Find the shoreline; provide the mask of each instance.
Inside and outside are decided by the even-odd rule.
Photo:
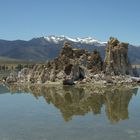
[[[48,87],[70,87],[89,88],[87,87],[94,88],[109,88],[107,87],[116,88],[127,88],[131,89],[134,88],[138,88],[140,87],[140,83],[134,82],[128,82],[124,83],[126,82],[118,83],[106,83],[102,80],[103,81],[93,82],[83,83],[79,83],[79,81],[73,85],[63,85],[63,83],[61,82],[53,82],[49,81],[45,83],[33,83],[25,82],[27,83],[22,82],[24,83],[21,82],[17,83],[19,82],[7,83],[1,82],[0,84],[6,85],[9,86],[13,85],[18,86],[33,86]]]

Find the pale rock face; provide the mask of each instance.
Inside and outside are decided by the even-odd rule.
[[[56,75],[55,74],[55,70],[53,70],[55,69],[51,70],[50,75],[50,80],[51,82],[55,82]]]
[[[65,71],[60,71],[56,76],[56,80],[58,81],[64,78],[66,75],[64,72]]]
[[[9,83],[17,82],[18,81],[17,76],[18,76],[17,73],[13,72],[15,73],[10,73],[10,76],[6,78],[6,82]]]
[[[30,72],[29,68],[23,68],[22,70],[18,72],[18,80],[19,78],[21,82],[29,82],[30,76]]]

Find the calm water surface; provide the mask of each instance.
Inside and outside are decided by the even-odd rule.
[[[9,87],[9,89],[6,87],[0,86],[0,140],[139,140],[140,138],[140,89],[135,89],[131,90],[125,89],[106,89],[102,91],[97,92],[97,89],[82,88],[70,87],[18,87]],[[89,93],[93,92],[93,94]]]

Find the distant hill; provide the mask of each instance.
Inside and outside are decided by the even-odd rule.
[[[105,52],[106,42],[102,42],[90,37],[86,38],[71,38],[64,36],[48,36],[46,37],[34,38],[28,41],[20,40],[10,41],[4,40],[0,40],[0,57],[8,59],[18,60],[22,60],[39,61],[44,61],[52,59],[58,56],[59,53],[65,41],[67,41],[71,43],[73,47],[78,48],[84,48],[90,51],[93,51],[95,48],[100,51],[103,58],[104,58],[105,54]],[[129,45],[129,56],[130,62],[132,62],[134,64],[140,64],[140,47],[132,46],[134,45]]]
[[[4,57],[0,57],[0,63],[11,62],[19,62],[20,60],[19,59],[15,59]],[[22,60],[21,59],[21,61],[22,61]]]

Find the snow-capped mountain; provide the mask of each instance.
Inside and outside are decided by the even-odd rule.
[[[107,43],[106,42],[102,42],[95,39],[91,37],[82,38],[76,37],[78,38],[71,38],[66,36],[60,35],[62,36],[55,36],[54,35],[50,36],[42,37],[47,41],[53,43],[59,44],[61,42],[67,41],[75,43],[79,43],[83,44],[94,45],[92,44],[96,45],[103,46]]]

